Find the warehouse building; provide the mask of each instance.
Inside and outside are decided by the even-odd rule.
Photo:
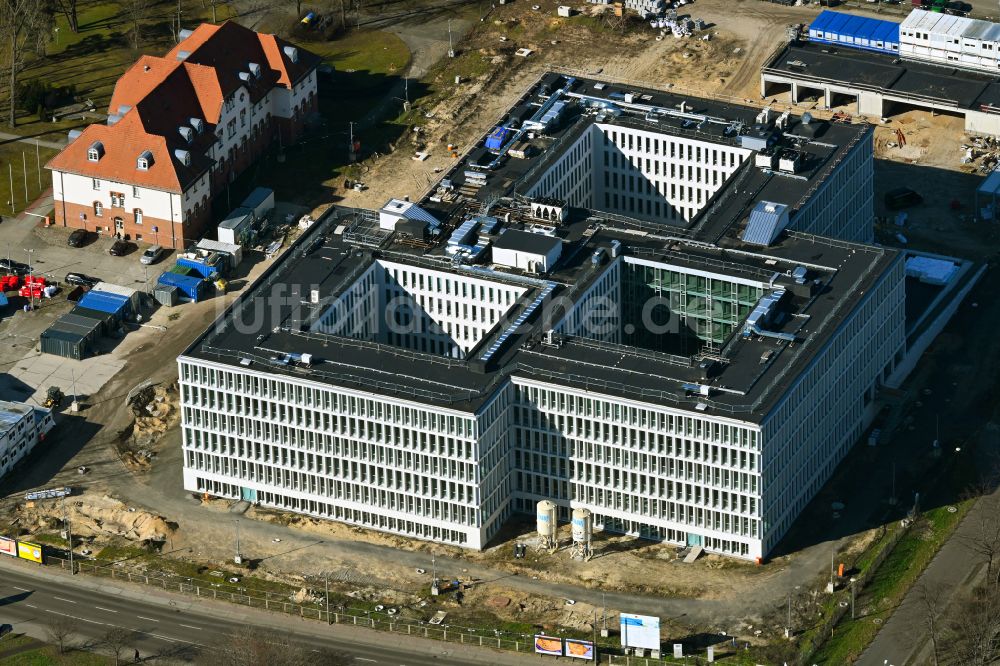
[[[871,244],[871,128],[825,122],[549,73],[534,85],[506,116],[504,144],[487,146],[493,130],[416,205],[432,217],[423,236],[412,234],[412,217],[384,229],[378,211],[335,209],[311,228],[179,358],[185,489],[474,549],[484,548],[513,514],[532,513],[540,499],[555,501],[564,520],[575,507],[591,510],[595,527],[751,559],[767,556],[874,417],[879,388],[897,383],[906,358],[905,264],[900,253]],[[525,139],[524,125],[538,154],[530,159],[506,155],[506,149]]]
[[[0,478],[4,477],[13,467],[33,450],[55,424],[50,410],[33,407],[26,403],[0,400]]]

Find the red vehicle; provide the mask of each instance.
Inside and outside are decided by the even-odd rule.
[[[20,287],[21,281],[20,277],[13,275],[7,276],[0,276],[0,292],[5,292],[17,290]]]

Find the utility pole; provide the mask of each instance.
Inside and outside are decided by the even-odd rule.
[[[9,202],[11,209],[11,213],[13,216],[15,211],[14,196],[13,180],[12,169],[12,163],[9,163],[9,179],[11,198]]]
[[[22,165],[24,180],[25,197],[26,207],[29,201],[28,184],[27,178],[26,161],[26,155],[24,151],[22,151]]]
[[[329,583],[329,573],[328,570],[325,574],[325,600],[326,610],[328,625],[332,623],[332,619],[330,613],[330,606]]]
[[[71,527],[67,517],[65,501],[65,495],[61,496],[63,519],[63,525],[66,532],[68,544],[69,560],[71,572],[71,576],[75,574],[74,558],[73,551],[73,545]]]
[[[40,170],[39,142],[37,138],[35,143],[36,147],[36,168],[39,188],[41,192],[42,184]]]
[[[897,501],[896,496],[896,482],[895,484],[896,468],[894,461],[891,466],[891,495],[889,501],[890,506],[895,506]]]
[[[455,51],[454,51],[452,34],[451,25],[451,21],[449,18],[447,25],[448,25],[449,43],[449,48],[448,55],[451,59],[455,57]]]
[[[856,578],[852,576],[850,579],[851,599],[851,619],[854,620],[856,616],[855,613],[855,586]]]
[[[787,602],[787,616],[785,632],[785,637],[790,639],[791,635],[791,592],[789,592]]]

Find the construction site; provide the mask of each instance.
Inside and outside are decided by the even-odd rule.
[[[591,636],[619,612],[645,612],[662,617],[663,641],[754,646],[782,643],[792,616],[803,632],[827,612],[822,594],[833,561],[859,567],[909,508],[895,501],[921,490],[929,508],[955,505],[979,458],[954,456],[942,464],[928,449],[935,420],[956,424],[939,437],[970,453],[1000,419],[992,369],[1000,359],[1000,342],[988,332],[1000,324],[1000,306],[989,297],[998,280],[989,270],[904,385],[880,397],[879,447],[858,446],[805,510],[773,556],[760,564],[710,554],[685,563],[683,549],[629,536],[594,533],[591,558],[573,557],[570,523],[561,524],[555,538],[561,548],[544,548],[533,521],[510,524],[479,553],[183,491],[176,358],[236,295],[188,306],[179,317],[157,319],[165,331],[140,330],[115,352],[123,365],[98,393],[81,399],[81,412],[66,417],[52,434],[45,460],[0,481],[0,532],[51,546],[56,557],[65,557],[65,520],[71,524],[75,554],[127,571],[203,581],[218,588],[249,590],[300,604],[317,603],[326,577],[338,605],[428,623],[443,611],[450,626],[471,628],[500,627],[513,635],[563,629],[568,636]],[[331,205],[377,209],[393,197],[421,200],[444,171],[451,169],[545,71],[577,74],[780,112],[787,109],[845,123],[868,123],[874,127],[876,242],[945,254],[993,267],[999,228],[981,213],[977,192],[1000,160],[997,140],[967,134],[961,117],[909,108],[884,118],[860,117],[852,104],[828,107],[822,96],[761,95],[761,69],[787,42],[790,26],[807,26],[819,10],[750,0],[701,0],[678,7],[669,27],[614,12],[611,6],[586,3],[562,17],[554,0],[500,4],[488,12],[468,10],[469,31],[449,45],[444,19],[436,18],[435,54],[408,85],[422,89],[391,122],[390,140],[360,154],[358,161],[320,184],[329,197],[298,200],[319,220]],[[902,184],[912,187],[923,200],[903,216],[885,204],[885,195]],[[63,500],[25,501],[25,492],[45,487],[73,488]],[[885,614],[896,599],[859,593],[857,602],[875,614]],[[867,481],[857,470],[891,468],[894,476]],[[928,412],[929,396],[942,396],[936,413]],[[929,490],[940,473],[950,480],[935,491]],[[438,581],[448,581],[444,594],[431,594]],[[922,454],[904,456],[920,443]]]

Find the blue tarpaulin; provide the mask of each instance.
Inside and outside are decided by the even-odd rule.
[[[78,306],[114,315],[118,320],[123,319],[129,311],[130,302],[127,296],[93,290],[83,295],[78,302]]]
[[[826,10],[823,10],[809,26],[809,40],[892,54],[899,54],[899,34],[900,24],[893,21],[883,20]]]
[[[508,133],[508,129],[502,126],[499,126],[492,131],[487,137],[485,145],[488,150],[495,151],[500,151],[506,140]]]

